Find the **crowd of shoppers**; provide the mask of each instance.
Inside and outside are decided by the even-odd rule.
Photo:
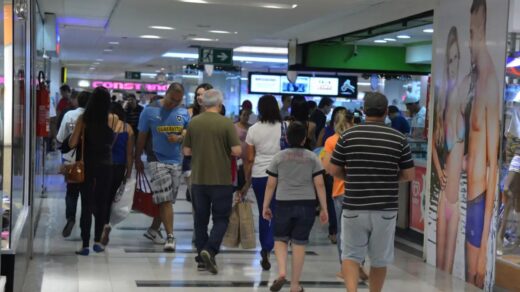
[[[274,249],[278,266],[278,276],[269,289],[278,292],[287,282],[288,247],[292,249],[291,291],[303,291],[300,282],[307,245],[318,207],[320,223],[329,225],[329,240],[337,246],[341,267],[338,277],[344,278],[349,291],[356,291],[358,280],[368,278],[362,267],[366,257],[370,258],[370,285],[372,291],[381,291],[387,267],[393,260],[393,243],[397,205],[397,181],[413,179],[413,162],[404,129],[399,131],[383,124],[388,113],[404,128],[400,117],[382,94],[366,93],[364,109],[366,122],[356,118],[356,113],[337,106],[332,112],[332,119],[327,123],[327,115],[332,111],[333,99],[323,98],[312,114],[309,102],[302,96],[283,96],[281,108],[273,95],[264,95],[258,101],[258,122],[251,123],[252,103],[245,100],[235,123],[223,115],[223,94],[207,83],[196,87],[193,105],[188,109],[184,104],[184,86],[179,83],[171,83],[163,98],[159,95],[147,106],[141,108],[135,95],[129,95],[124,106],[118,102],[110,102],[110,93],[103,87],[96,88],[92,93],[82,92],[77,97],[79,107],[64,114],[57,140],[72,149],[63,154],[63,161],[68,164],[83,158],[86,177],[82,184],[67,184],[65,237],[69,236],[74,225],[77,200],[81,192],[81,227],[82,248],[75,253],[85,256],[90,253],[90,231],[93,215],[95,219],[93,250],[102,253],[109,242],[111,205],[118,190],[131,175],[134,165],[137,172],[144,173],[143,152],[147,157],[146,169],[149,174],[154,203],[159,206],[160,213],[144,235],[156,243],[164,244],[164,251],[174,252],[176,245],[173,229],[173,209],[182,177],[187,178],[188,196],[192,203],[194,220],[194,242],[198,270],[218,274],[217,258],[228,224],[233,202],[245,198],[252,186],[259,212],[260,265],[265,272],[271,268],[270,255]],[[318,146],[324,146],[320,156],[311,151]],[[160,231],[161,223],[166,233],[165,241]],[[212,230],[208,233],[210,216],[213,220]]]

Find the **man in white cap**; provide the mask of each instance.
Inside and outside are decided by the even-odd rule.
[[[423,135],[425,126],[426,114],[426,109],[424,106],[420,106],[420,97],[414,94],[407,92],[406,98],[404,102],[406,105],[408,111],[411,118],[410,122],[411,132],[412,137],[419,137]]]

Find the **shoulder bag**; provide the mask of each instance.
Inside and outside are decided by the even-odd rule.
[[[84,154],[85,138],[85,128],[83,127],[81,131],[81,159],[69,165],[64,165],[64,171],[65,179],[67,183],[83,183],[85,180]]]

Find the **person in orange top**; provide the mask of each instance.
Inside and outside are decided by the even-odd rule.
[[[324,154],[322,158],[322,164],[326,170],[329,163],[330,163],[330,159],[337,143],[342,133],[354,126],[354,113],[343,109],[336,114],[333,122],[335,134],[329,137],[324,144]],[[334,205],[336,213],[337,227],[337,249],[338,247],[340,266],[342,261],[341,258],[341,220],[343,205],[342,207],[343,196],[345,192],[344,181],[336,178],[334,178],[332,194],[334,201]],[[368,277],[360,265],[360,278],[364,281],[368,279]],[[342,278],[341,270],[336,276]]]

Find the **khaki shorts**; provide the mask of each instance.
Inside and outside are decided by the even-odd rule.
[[[148,168],[149,166],[149,171],[150,183],[153,194],[153,200],[155,204],[160,204],[166,202],[170,202],[175,203],[177,197],[178,191],[180,184],[182,173],[181,165],[171,164],[167,164],[159,162],[150,162]]]
[[[385,267],[391,264],[394,259],[394,243],[396,224],[397,211],[357,211],[343,210],[341,226],[342,260],[351,260],[359,263],[363,263],[367,254],[370,260],[371,267]]]

